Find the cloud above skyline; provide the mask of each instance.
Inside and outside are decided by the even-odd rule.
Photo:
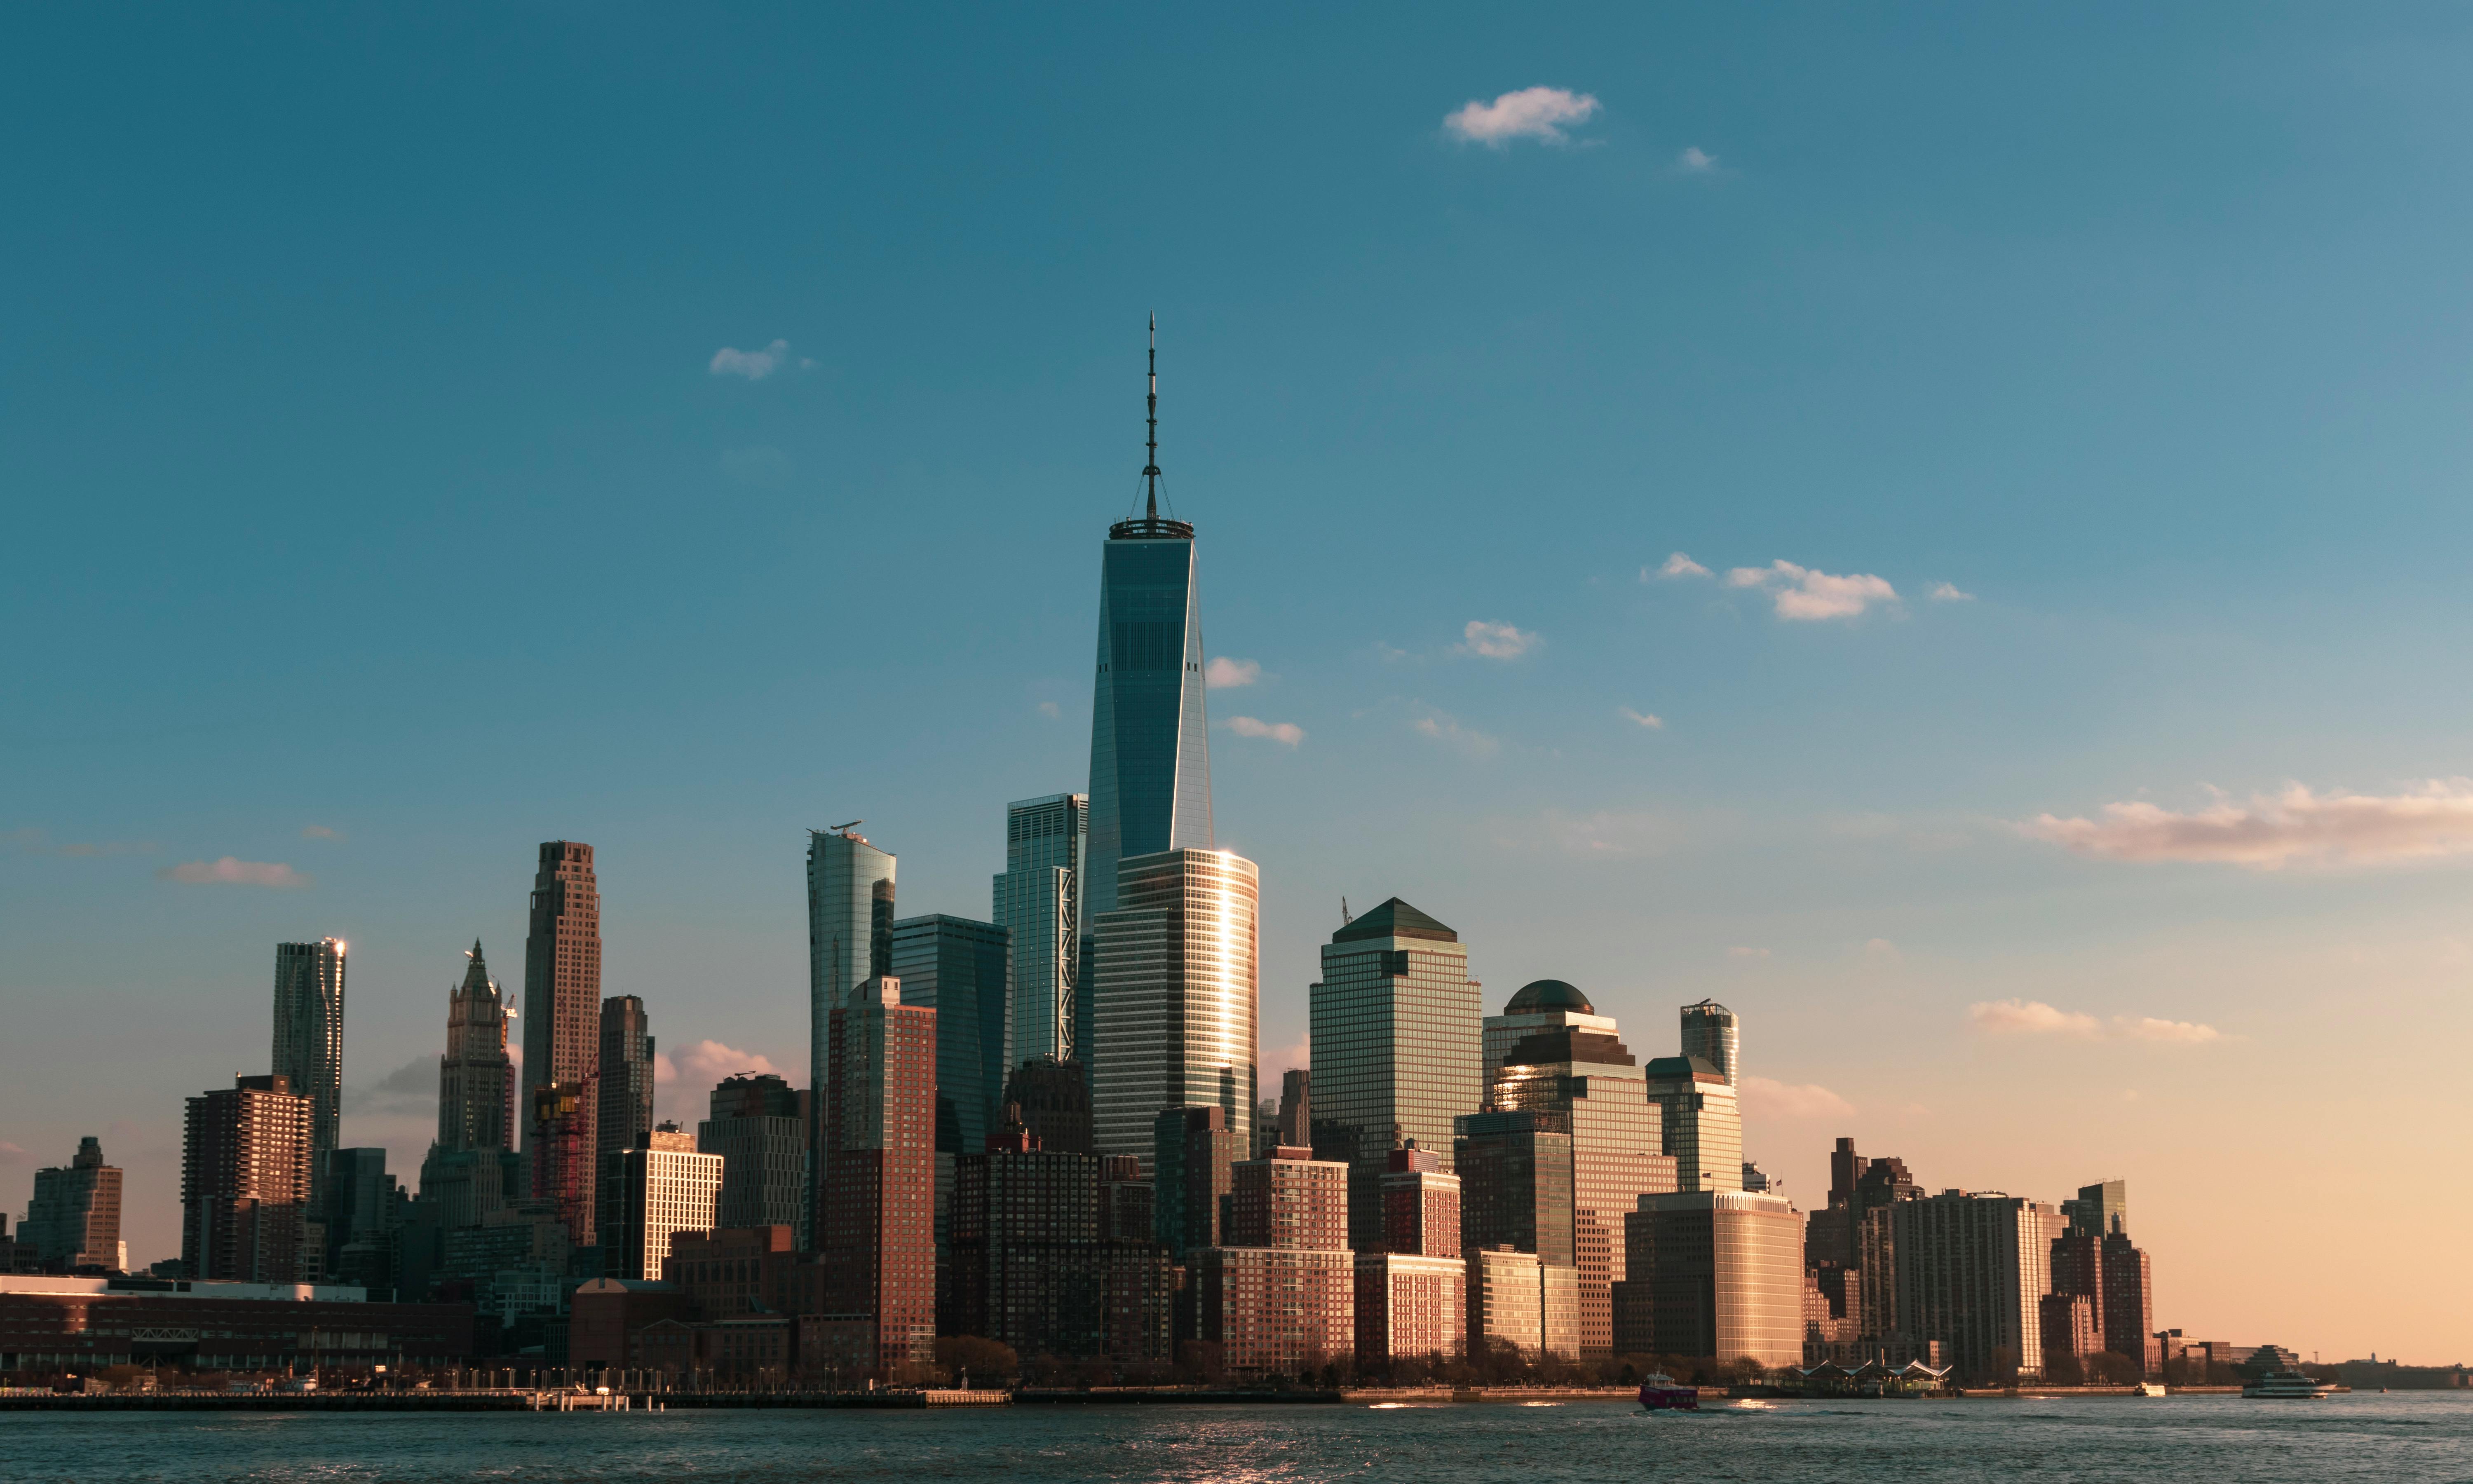
[[[736,375],[751,381],[763,380],[793,362],[788,341],[778,338],[765,347],[753,350],[741,350],[729,346],[715,351],[708,364],[708,373],[714,375]],[[795,363],[803,369],[813,368],[813,360],[800,359]]]
[[[1717,158],[1694,145],[1682,150],[1675,158],[1674,167],[1678,173],[1690,175],[1710,175],[1719,173]]]
[[[2144,1016],[2115,1016],[2108,1023],[2085,1013],[2065,1011],[2041,1001],[2014,999],[1973,1003],[1966,1012],[1969,1024],[1981,1033],[1999,1036],[2055,1036],[2085,1041],[2111,1040],[2187,1045],[2203,1044],[2223,1039],[2221,1032],[2210,1025]]]
[[[1772,1078],[1744,1075],[1741,1080],[1744,1108],[1765,1117],[1800,1121],[1841,1119],[1853,1116],[1857,1111],[1847,1099],[1826,1087],[1815,1084],[1791,1085]]]
[[[1779,559],[1766,567],[1738,567],[1729,570],[1723,582],[1727,587],[1756,589],[1772,598],[1777,617],[1788,620],[1819,621],[1859,617],[1872,605],[1896,602],[1898,594],[1886,580],[1872,574],[1833,575]]]
[[[300,888],[313,884],[314,877],[297,872],[287,864],[249,862],[228,855],[211,862],[187,862],[165,868],[156,873],[158,878],[185,884],[215,884],[258,886],[277,888]]]
[[[1260,680],[1262,669],[1258,661],[1222,656],[1211,658],[1205,669],[1206,686],[1211,689],[1235,688],[1252,685]]]
[[[1618,708],[1617,714],[1623,719],[1645,730],[1663,730],[1665,724],[1662,718],[1656,714],[1641,712],[1627,706]]]
[[[1410,724],[1418,733],[1446,744],[1471,759],[1483,760],[1493,757],[1500,750],[1500,740],[1491,735],[1463,726],[1453,716],[1436,708],[1427,707]]]
[[[1961,590],[1950,582],[1939,582],[1930,587],[1927,595],[1933,602],[1966,602],[1975,600],[1975,594]]]
[[[1499,94],[1491,103],[1474,99],[1445,117],[1444,129],[1456,138],[1501,150],[1519,139],[1532,139],[1550,144],[1565,144],[1571,142],[1565,127],[1586,122],[1601,108],[1596,96],[1556,87],[1533,86]]]
[[[1508,623],[1470,620],[1464,627],[1464,641],[1458,648],[1461,652],[1493,658],[1507,659],[1517,658],[1542,644],[1542,637],[1536,632],[1523,631]]]
[[[1672,552],[1662,565],[1654,569],[1644,567],[1641,576],[1644,583],[1655,578],[1668,579],[1690,577],[1708,577],[1713,575],[1710,569],[1680,551]]]
[[[1231,730],[1241,736],[1272,740],[1293,748],[1300,744],[1306,735],[1302,727],[1289,723],[1268,723],[1250,716],[1239,715],[1231,717],[1227,724]]]
[[[2018,826],[2023,834],[2086,854],[2123,861],[2228,864],[2258,871],[2374,865],[2448,857],[2473,851],[2473,778],[2431,779],[2411,790],[2394,795],[2319,794],[2296,781],[2276,794],[2255,794],[2243,803],[2224,797],[2206,808],[2176,812],[2141,800],[2107,803],[2097,819],[2057,817],[2048,813]]]
[[[346,838],[344,832],[328,826],[313,824],[303,827],[300,833],[302,839],[315,839],[340,841]]]

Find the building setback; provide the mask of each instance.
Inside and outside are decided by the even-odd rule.
[[[1356,1261],[1346,1245],[1348,1165],[1312,1160],[1310,1149],[1282,1146],[1270,1158],[1241,1161],[1233,1167],[1225,1245],[1200,1249],[1193,1256],[1201,1340],[1221,1346],[1221,1364],[1238,1375],[1299,1374],[1353,1352],[1356,1341]]]
[[[523,1002],[524,1044],[519,1109],[527,1118],[524,1151],[532,1197],[553,1203],[577,1247],[593,1245],[599,1030],[602,947],[593,847],[577,842],[553,841],[540,844],[530,899]]]
[[[332,937],[313,943],[278,943],[275,976],[271,1072],[285,1077],[296,1095],[309,1097],[311,1104],[312,1187],[322,1179],[323,1156],[337,1145],[339,1135],[346,984],[346,944]]]
[[[724,1174],[723,1157],[698,1152],[694,1138],[667,1125],[646,1133],[636,1148],[612,1151],[603,1159],[598,1186],[604,1273],[614,1279],[662,1281],[674,1233],[712,1231]]]
[[[1041,1058],[1071,1063],[1086,1053],[1077,1039],[1076,997],[1082,931],[1080,891],[1089,829],[1089,796],[1068,793],[1014,802],[1007,806],[1006,870],[993,877],[993,918],[1008,934],[1009,959],[1003,1001],[1006,1013],[1000,1063],[1009,1067]]]
[[[285,1076],[238,1077],[232,1089],[214,1089],[187,1100],[182,1172],[182,1260],[185,1273],[193,1280],[228,1280],[260,1283],[294,1283],[318,1256],[306,1248],[314,1105],[309,1098],[293,1095]]]
[[[1220,1106],[1239,1150],[1250,1150],[1257,1097],[1258,982],[1258,873],[1252,862],[1227,852],[1182,848],[1120,860],[1114,880],[1118,906],[1096,917],[1094,1126],[1096,1152],[1152,1158],[1153,1120],[1162,1109],[1205,1105]]]
[[[39,1261],[70,1271],[89,1266],[117,1271],[122,1266],[120,1234],[124,1171],[105,1163],[98,1137],[83,1137],[77,1153],[66,1167],[44,1167],[36,1172],[32,1198],[19,1231],[18,1240],[33,1247]]]
[[[441,1060],[437,1148],[447,1151],[513,1149],[515,1145],[516,1071],[507,1050],[507,1008],[498,986],[490,979],[481,945],[476,937],[461,984],[451,987],[446,1049]]]
[[[1350,1245],[1371,1250],[1383,1229],[1379,1184],[1393,1145],[1405,1137],[1434,1151],[1448,1169],[1454,1116],[1478,1107],[1482,1094],[1479,987],[1468,975],[1466,950],[1452,928],[1395,897],[1343,925],[1321,949],[1321,979],[1310,987],[1310,1126],[1302,1132],[1319,1157],[1350,1164]],[[1300,1131],[1283,1128],[1282,1139],[1298,1143]]]
[[[1460,1235],[1460,1179],[1442,1170],[1437,1153],[1411,1145],[1390,1151],[1380,1187],[1383,1219],[1380,1250],[1358,1250],[1356,1262],[1357,1352],[1360,1362],[1375,1365],[1408,1357],[1453,1358],[1466,1353],[1466,1265]]]
[[[892,974],[900,980],[904,1003],[936,1011],[938,1117],[951,1119],[948,1152],[958,1155],[979,1150],[1001,1124],[1005,1073],[1005,990],[1008,955],[1008,931],[995,923],[940,914],[896,921],[891,929]]]
[[[936,1011],[901,1004],[900,981],[880,974],[855,987],[828,1017],[824,1108],[823,1179],[817,1234],[826,1271],[825,1307],[833,1324],[825,1334],[838,1354],[882,1379],[932,1359],[936,1304],[934,1226]]]

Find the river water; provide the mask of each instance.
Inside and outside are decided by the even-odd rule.
[[[1643,1413],[1628,1404],[1315,1405],[1038,1406],[924,1411],[687,1411],[594,1414],[0,1413],[0,1478],[11,1481],[234,1480],[317,1481],[573,1480],[754,1481],[939,1480],[1309,1481],[1373,1478],[1450,1481],[1744,1480],[1765,1484],[2030,1479],[2038,1484],[2166,1480],[2194,1484],[2351,1480],[2473,1484],[2473,1395],[2402,1392],[2272,1403],[2212,1395],[2153,1400],[1796,1402],[1716,1405],[1697,1415]]]

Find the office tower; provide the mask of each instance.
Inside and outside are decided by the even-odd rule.
[[[1800,1365],[1804,1357],[1802,1218],[1784,1196],[1724,1189],[1644,1195],[1625,1222],[1628,1278],[1614,1290],[1615,1346],[1620,1352],[1684,1355],[1726,1363],[1747,1356],[1766,1366]]]
[[[613,1151],[637,1147],[641,1137],[654,1127],[656,1039],[651,1035],[641,997],[626,995],[604,999],[600,1006],[597,1099],[594,1126],[597,1154],[604,1159]]]
[[[1353,1246],[1368,1250],[1378,1242],[1382,1219],[1378,1185],[1389,1153],[1400,1138],[1412,1138],[1448,1160],[1454,1117],[1478,1108],[1485,1089],[1480,1071],[1479,988],[1468,975],[1466,951],[1453,929],[1395,897],[1343,925],[1321,949],[1321,979],[1309,988],[1311,1088],[1309,1137],[1319,1157],[1351,1165],[1350,1224]]]
[[[1080,1064],[1042,1056],[1022,1061],[1006,1080],[1001,1105],[1018,1110],[1022,1122],[1047,1151],[1093,1154],[1092,1115],[1089,1084]]]
[[[1646,1098],[1660,1109],[1664,1152],[1676,1160],[1678,1188],[1683,1191],[1729,1191],[1741,1189],[1741,1122],[1734,1088],[1712,1063],[1696,1055],[1651,1059],[1645,1069]]]
[[[1645,1077],[1615,1031],[1568,1025],[1533,1033],[1513,1044],[1492,1075],[1487,1103],[1497,1116],[1519,1112],[1554,1114],[1569,1139],[1553,1146],[1571,1160],[1570,1173],[1555,1183],[1571,1190],[1570,1215],[1571,1234],[1541,1241],[1537,1251],[1570,1251],[1568,1264],[1577,1269],[1580,1354],[1595,1356],[1613,1352],[1611,1284],[1626,1278],[1624,1222],[1643,1195],[1670,1193],[1678,1188],[1676,1159],[1663,1152],[1661,1106],[1649,1100]]]
[[[1221,1198],[1232,1191],[1232,1171],[1241,1148],[1222,1107],[1205,1106],[1163,1110],[1153,1120],[1154,1223],[1156,1239],[1181,1263],[1190,1251],[1219,1244]]]
[[[1712,1000],[1703,1000],[1681,1010],[1681,1053],[1687,1057],[1699,1057],[1720,1073],[1730,1089],[1740,1089],[1740,1038],[1737,1018],[1733,1012]]]
[[[32,1199],[19,1229],[18,1241],[31,1245],[39,1260],[71,1273],[85,1266],[119,1270],[123,1170],[105,1163],[98,1137],[83,1137],[77,1153],[66,1167],[42,1167],[36,1172]]]
[[[1548,1266],[1575,1266],[1572,1141],[1569,1114],[1550,1111],[1511,1110],[1486,1112],[1458,1117],[1454,1163],[1462,1187],[1461,1223],[1464,1241],[1472,1248],[1500,1248],[1534,1254]]]
[[[314,943],[284,943],[277,945],[274,994],[272,1073],[287,1079],[296,1095],[307,1096],[312,1102],[312,1185],[317,1185],[323,1153],[335,1147],[339,1135],[346,980],[346,944],[328,937]]]
[[[1275,1134],[1279,1144],[1294,1147],[1310,1146],[1312,1139],[1311,1071],[1304,1068],[1288,1068],[1283,1072],[1282,1096],[1277,1106]]]
[[[1220,1345],[1222,1365],[1240,1375],[1297,1375],[1353,1352],[1356,1342],[1356,1261],[1346,1245],[1348,1215],[1348,1165],[1312,1160],[1310,1149],[1283,1146],[1271,1158],[1239,1161],[1233,1168],[1224,1244],[1201,1249],[1192,1255],[1201,1340]]]
[[[575,1246],[592,1246],[596,1133],[601,968],[598,897],[592,846],[554,840],[540,845],[530,900],[523,1003],[524,1054],[520,1069],[521,1110],[527,1120],[523,1149],[533,1198],[554,1202],[566,1221]],[[544,1115],[557,1119],[555,1128],[540,1121]]]
[[[388,1151],[380,1147],[328,1149],[321,1157],[325,1167],[309,1216],[321,1233],[324,1250],[323,1281],[372,1289],[371,1298],[383,1298],[396,1284],[397,1236],[407,1218],[403,1191],[386,1166]]]
[[[748,1072],[726,1078],[709,1094],[709,1116],[698,1125],[696,1149],[724,1160],[715,1221],[717,1229],[783,1227],[797,1235],[806,1224],[810,1203],[805,1198],[807,1116],[804,1097],[776,1074]]]
[[[499,987],[490,979],[480,942],[476,937],[461,984],[451,987],[446,1049],[441,1061],[438,1146],[444,1151],[514,1148],[516,1069],[507,1050],[508,1009]]]
[[[1007,806],[1006,868],[993,881],[993,918],[1007,932],[1010,957],[1002,1002],[1005,1019],[1001,1062],[1009,1066],[1043,1058],[1070,1063],[1088,1055],[1077,1040],[1076,992],[1083,927],[1079,896],[1089,833],[1089,796],[1068,793],[1014,802]]]
[[[828,1086],[829,1019],[858,987],[876,976],[892,974],[891,937],[894,919],[896,858],[856,833],[855,823],[833,830],[811,830],[806,865],[810,941],[810,1192],[820,1213],[824,1195],[825,1120],[824,1089]],[[822,1228],[810,1217],[811,1239],[822,1243]]]
[[[1543,1265],[1538,1256],[1498,1244],[1473,1247],[1465,1255],[1465,1344],[1472,1358],[1506,1345],[1532,1361],[1546,1352]]]
[[[1445,1171],[1438,1152],[1409,1144],[1391,1151],[1380,1185],[1383,1218],[1380,1250],[1398,1254],[1456,1257],[1463,1252],[1461,1211],[1462,1183],[1460,1176]]]
[[[957,1140],[952,1153],[975,1153],[1001,1125],[1007,1063],[1004,1054],[1008,933],[1001,925],[941,914],[898,921],[891,925],[891,973],[900,980],[904,1003],[936,1011],[939,1105],[950,1104]]]
[[[862,1327],[858,1350],[869,1373],[883,1377],[932,1359],[936,1292],[934,1209],[937,1012],[901,1003],[900,981],[881,973],[855,986],[828,1017],[819,1201],[816,1238],[827,1267],[826,1310]]]
[[[1568,1028],[1616,1034],[1616,1020],[1596,1015],[1588,998],[1575,987],[1562,980],[1541,979],[1526,984],[1508,1000],[1503,1015],[1485,1017],[1480,1028],[1481,1065],[1478,1083],[1480,1094],[1487,1089],[1495,1073],[1515,1042],[1540,1032]]]
[[[2080,1187],[2076,1199],[2062,1201],[2060,1209],[2072,1233],[2082,1233],[2100,1238],[2126,1231],[2126,1207],[2125,1181],[2115,1180]]]
[[[2152,1321],[2152,1278],[2149,1255],[2135,1246],[2125,1231],[2110,1231],[2101,1238],[2101,1258],[2102,1290],[2101,1320],[2104,1349],[2139,1363],[2142,1375],[2155,1374],[2161,1370],[2160,1348],[2155,1344]]]
[[[596,1188],[600,1207],[597,1227],[603,1246],[603,1276],[629,1281],[662,1281],[674,1232],[712,1232],[726,1168],[723,1156],[699,1152],[694,1139],[670,1124],[642,1134],[636,1147],[611,1150],[603,1156]]]
[[[2041,1331],[2041,1298],[2050,1291],[2051,1244],[2062,1222],[2057,1209],[1996,1192],[1975,1193],[1954,1190],[1888,1206],[1895,1244],[1897,1329],[1901,1334],[1941,1340],[1960,1380],[2003,1383],[2020,1374],[2038,1374],[2045,1349]]]
[[[1360,1364],[1380,1365],[1409,1357],[1453,1357],[1466,1352],[1466,1265],[1460,1236],[1461,1179],[1443,1170],[1439,1153],[1411,1144],[1391,1150],[1379,1186],[1383,1218],[1380,1250],[1358,1250],[1356,1260],[1357,1354]]]
[[[292,1093],[285,1076],[238,1077],[232,1089],[209,1090],[187,1100],[184,1134],[182,1262],[191,1279],[283,1283],[299,1281],[317,1255],[303,1251],[311,1173],[314,1101]]]
[[[1182,849],[1122,859],[1115,882],[1117,906],[1096,916],[1094,1121],[1098,1152],[1148,1156],[1151,1122],[1162,1109],[1212,1104],[1223,1108],[1240,1150],[1250,1150],[1257,1094],[1258,981],[1258,875],[1255,864],[1232,853]]]

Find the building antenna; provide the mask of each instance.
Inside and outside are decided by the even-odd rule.
[[[1156,367],[1156,311],[1149,317],[1149,339],[1148,365],[1146,465],[1142,472],[1147,491],[1146,519],[1157,520],[1157,485],[1161,472],[1156,460],[1157,389]]]

